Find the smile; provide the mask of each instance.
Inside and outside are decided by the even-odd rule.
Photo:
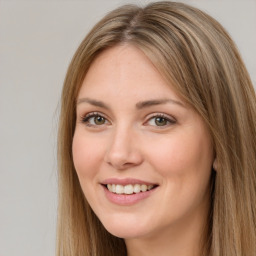
[[[104,180],[99,184],[104,188],[104,192],[107,199],[112,203],[122,206],[130,206],[134,204],[136,204],[145,199],[156,193],[155,191],[158,190],[159,184],[155,184],[148,181],[131,178],[120,179],[118,178],[110,178],[105,180]]]
[[[142,193],[140,192],[145,192],[151,190],[155,187],[154,185],[138,184],[129,184],[125,185],[117,184],[107,184],[106,186],[109,191],[116,194],[124,194],[128,195]]]

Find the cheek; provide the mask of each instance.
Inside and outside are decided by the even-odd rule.
[[[156,146],[147,151],[148,159],[151,159],[151,164],[154,168],[162,177],[163,192],[164,194],[162,201],[158,206],[159,212],[162,214],[160,218],[169,222],[170,214],[164,214],[168,212],[172,213],[171,218],[177,219],[181,216],[196,209],[203,210],[208,201],[208,189],[210,184],[211,170],[211,166],[213,158],[213,151],[210,137],[201,135],[197,133],[198,129],[190,131],[178,132],[159,141],[159,143],[155,143]]]
[[[207,170],[211,169],[211,165],[213,160],[213,153],[212,144],[210,138],[204,131],[200,132],[200,128],[199,130],[183,131],[175,133],[160,140],[156,143],[152,143],[154,147],[147,146],[150,150],[146,151],[149,156],[148,159],[151,159],[153,165],[164,175],[177,175],[179,176],[192,174],[195,175],[199,175],[199,173],[207,173]]]
[[[96,142],[98,141],[92,136],[86,136],[82,134],[78,131],[79,132],[75,132],[73,140],[72,149],[74,165],[80,180],[82,177],[90,177],[94,175],[96,170],[98,169],[97,167],[99,164],[103,156],[102,147],[98,146],[102,144]]]

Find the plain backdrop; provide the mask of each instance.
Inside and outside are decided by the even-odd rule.
[[[125,3],[137,3],[142,5],[151,1],[116,1],[112,0],[76,1],[37,0],[31,1],[0,1],[0,256],[53,256],[55,248],[55,237],[57,198],[56,140],[58,116],[58,106],[61,89],[67,67],[75,50],[88,31],[105,13],[118,6]],[[207,12],[220,21],[229,32],[238,46],[255,85],[256,84],[256,0],[196,0],[194,1],[182,1],[198,7]]]

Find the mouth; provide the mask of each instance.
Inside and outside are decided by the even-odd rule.
[[[151,185],[143,184],[129,184],[125,185],[117,184],[103,184],[108,190],[109,191],[112,193],[120,195],[127,195],[138,194],[149,191],[155,189],[158,185],[149,184]]]
[[[155,192],[159,186],[159,184],[156,184],[148,181],[131,178],[126,178],[122,179],[118,178],[110,178],[105,180],[100,183],[101,185],[104,189],[106,198],[112,203],[122,206],[130,206],[136,204],[145,199],[151,197],[152,194],[155,194]]]

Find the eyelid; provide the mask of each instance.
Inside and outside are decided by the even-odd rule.
[[[148,115],[146,120],[143,124],[143,125],[150,126],[155,126],[162,129],[167,127],[176,123],[177,121],[174,117],[164,113],[153,113]],[[94,112],[90,112],[81,116],[80,115],[80,119],[81,123],[85,124],[88,126],[94,127],[98,126],[98,127],[110,124],[109,118],[104,114],[100,112],[96,111],[92,111]],[[163,118],[167,120],[168,124],[163,126],[152,125],[148,124],[150,120],[158,117],[159,117]],[[88,120],[93,117],[96,117],[94,116],[99,116],[104,118],[106,121],[106,123],[101,125],[97,125],[89,124]]]
[[[92,127],[93,126],[101,126],[99,125],[90,125],[88,122],[89,119],[93,117],[98,116],[102,117],[107,121],[105,122],[110,123],[109,119],[104,114],[100,112],[94,111],[95,112],[90,112],[84,115],[80,116],[80,120],[83,124],[87,124],[87,125]]]
[[[159,117],[166,119],[169,123],[169,125],[166,125],[162,127],[163,129],[164,128],[170,125],[172,125],[176,123],[178,121],[173,117],[164,113],[153,113],[151,114],[147,117],[147,118],[146,122],[144,124],[149,122],[151,119]],[[154,125],[157,127],[161,128],[161,127],[161,126]]]

